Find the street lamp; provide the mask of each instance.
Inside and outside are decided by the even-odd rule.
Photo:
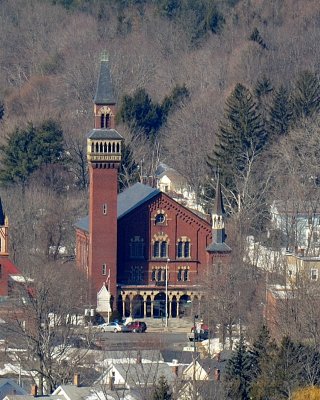
[[[167,329],[168,325],[168,264],[170,261],[170,259],[168,257],[166,264],[165,282],[165,326]]]

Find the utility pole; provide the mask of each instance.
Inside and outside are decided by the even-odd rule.
[[[196,339],[197,335],[196,324],[196,319],[198,319],[198,315],[194,315],[193,322],[193,330],[194,334],[193,341],[193,400],[196,400],[197,396],[196,391]]]
[[[168,257],[166,264],[165,282],[165,326],[167,329],[168,325],[168,264],[170,261],[170,259]]]

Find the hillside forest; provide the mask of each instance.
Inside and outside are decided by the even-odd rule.
[[[10,258],[27,275],[34,279],[37,293],[43,296],[34,302],[41,332],[43,310],[70,313],[65,305],[79,309],[83,281],[71,274],[75,256],[75,222],[88,212],[88,180],[86,156],[86,135],[93,127],[93,101],[102,53],[108,56],[118,108],[117,129],[125,139],[119,176],[120,191],[145,177],[153,177],[160,162],[172,167],[184,177],[205,211],[209,213],[214,202],[216,182],[220,178],[228,218],[227,223],[228,243],[232,249],[231,275],[226,283],[206,282],[207,294],[219,292],[219,297],[207,296],[206,315],[209,324],[221,324],[223,340],[232,339],[232,329],[240,320],[246,327],[246,341],[258,336],[261,323],[263,299],[258,289],[260,283],[284,283],[284,270],[281,262],[275,263],[274,272],[265,275],[248,261],[248,236],[275,252],[297,246],[296,214],[303,211],[314,225],[318,223],[314,216],[320,211],[319,161],[320,147],[320,47],[320,8],[317,0],[0,0],[0,195],[10,228]],[[259,368],[253,371],[245,364],[253,359],[242,336],[229,369],[232,398],[282,398],[290,398],[293,389],[301,386],[318,384],[319,378],[306,380],[304,372],[295,367],[301,364],[301,355],[319,370],[319,291],[310,292],[303,285],[294,300],[292,310],[282,310],[278,345],[271,341],[268,332],[264,332],[264,342],[254,360]],[[275,202],[290,213],[286,233],[278,231],[271,226],[270,206]],[[304,254],[319,256],[319,249],[310,242]],[[273,365],[282,365],[286,374],[277,377]],[[304,342],[305,337],[318,349],[310,353]],[[78,288],[70,295],[71,282]],[[57,299],[56,288],[59,283],[61,296]],[[271,386],[274,396],[265,397]],[[61,377],[49,383],[55,387]]]

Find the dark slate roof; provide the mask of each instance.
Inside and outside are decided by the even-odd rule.
[[[189,364],[193,361],[194,353],[194,352],[181,351],[177,350],[163,349],[165,350],[161,350],[161,354],[163,358],[164,362],[171,363],[172,363],[173,359],[178,361],[178,363],[185,364]],[[199,354],[200,353],[196,352],[196,358],[198,358]]]
[[[99,77],[98,80],[94,102],[96,104],[115,104],[116,102],[114,94],[113,89],[112,81],[110,72],[108,60],[104,59],[105,60],[101,60]]]
[[[0,199],[0,225],[4,225],[5,223],[5,215],[3,211],[2,202],[1,197]]]
[[[219,243],[212,242],[209,246],[208,245],[206,249],[208,252],[223,253],[230,253],[231,251],[231,249],[225,242]]]
[[[217,185],[216,190],[216,194],[215,203],[213,209],[213,214],[220,215],[224,215],[225,213],[223,202],[221,189],[220,178],[218,177]]]
[[[150,199],[156,196],[161,192],[157,189],[155,189],[140,183],[136,183],[118,195],[118,219],[119,219]],[[78,221],[75,226],[80,229],[89,232],[89,220],[88,215]]]
[[[112,140],[116,139],[117,140],[121,139],[122,141],[123,137],[114,129],[93,129],[87,134],[87,138],[92,139],[98,140],[103,139],[101,140],[107,139]]]
[[[160,190],[151,187],[140,183],[135,184],[118,195],[118,219],[119,219],[150,199],[156,196],[161,193]]]

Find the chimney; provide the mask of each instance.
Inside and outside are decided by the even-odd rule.
[[[73,382],[74,386],[79,387],[80,385],[80,374],[76,373],[75,373],[73,378]]]
[[[214,381],[220,381],[220,369],[216,368],[214,370]]]
[[[113,376],[109,377],[109,390],[113,391],[114,389],[114,382],[115,378],[116,377]]]
[[[38,386],[36,385],[32,385],[31,390],[31,396],[36,397],[38,392]]]

